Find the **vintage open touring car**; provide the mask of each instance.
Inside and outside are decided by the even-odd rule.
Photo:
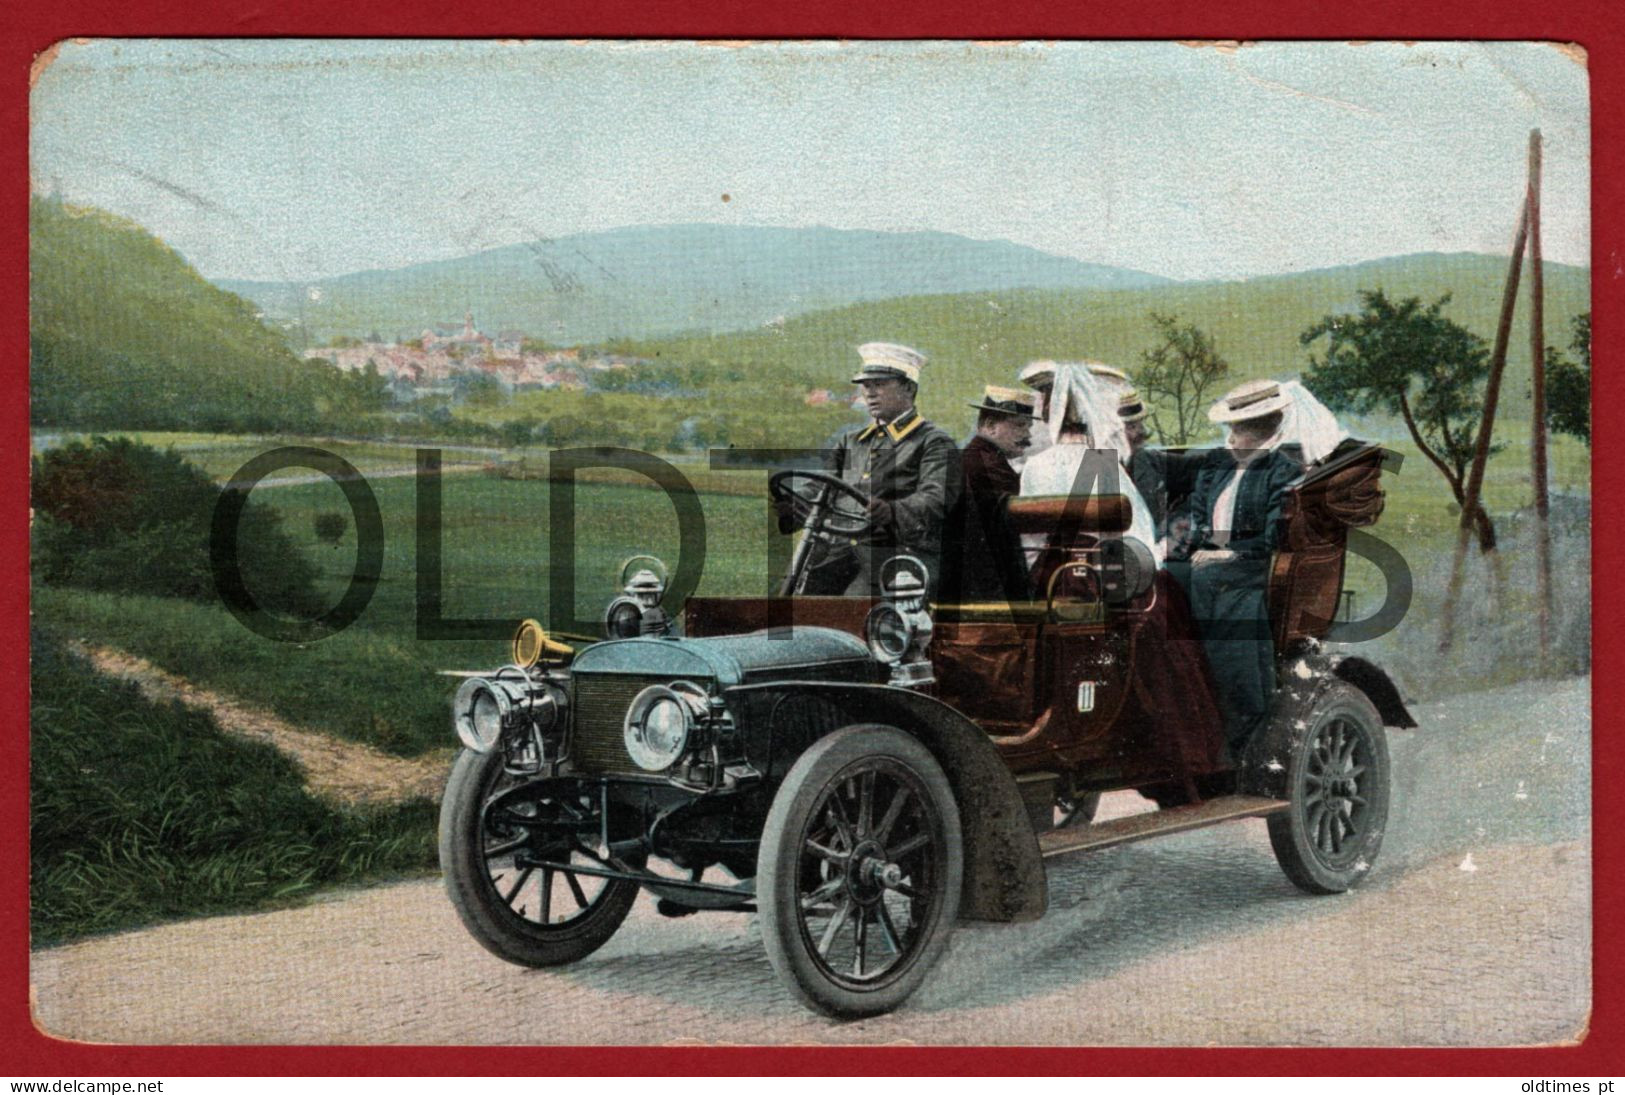
[[[606,611],[606,639],[573,650],[528,620],[514,640],[514,665],[465,679],[455,693],[454,726],[463,744],[441,805],[440,855],[450,896],[469,932],[490,951],[515,964],[550,967],[582,959],[614,935],[642,889],[671,917],[708,909],[758,913],[770,963],[805,1004],[834,1016],[868,1016],[897,1007],[923,982],[957,920],[1025,921],[1046,911],[1045,859],[1243,818],[1265,818],[1278,862],[1294,884],[1311,893],[1337,893],[1357,884],[1375,861],[1386,821],[1390,774],[1383,727],[1415,725],[1387,674],[1367,660],[1322,649],[1343,586],[1347,532],[1381,513],[1380,448],[1353,443],[1290,487],[1280,548],[1270,565],[1269,601],[1279,680],[1271,724],[1233,764],[1229,784],[1190,780],[1159,743],[1167,708],[1149,709],[1134,687],[1135,667],[1161,639],[1147,605],[1156,595],[1144,550],[1124,550],[1129,504],[1120,495],[1018,500],[1011,520],[1044,529],[1064,516],[1079,530],[1044,598],[1020,604],[926,604],[918,569],[905,558],[886,569],[883,598],[795,597],[792,628],[782,627],[782,598],[689,598],[679,619],[668,619],[659,564],[623,568],[624,591]],[[809,539],[862,532],[862,494],[833,476],[790,470],[771,477],[773,495],[797,508]],[[1092,824],[1092,803],[1102,791],[1161,788],[1161,810]]]

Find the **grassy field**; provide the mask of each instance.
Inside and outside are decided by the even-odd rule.
[[[415,445],[319,437],[246,436],[170,431],[116,431],[159,449],[171,449],[218,480],[226,481],[249,460],[282,446],[305,446],[321,448],[343,458],[364,474],[415,467]],[[32,451],[36,454],[51,446],[90,437],[92,432],[53,430],[35,430],[31,438]],[[444,453],[445,466],[484,462],[495,456],[495,450],[475,453],[452,448]],[[296,465],[274,475],[295,476],[313,473]]]
[[[33,611],[41,625],[58,634],[104,642],[132,651],[173,672],[275,711],[293,721],[409,756],[449,743],[448,682],[436,669],[491,667],[505,661],[507,643],[495,640],[421,640],[416,637],[416,494],[412,478],[373,480],[385,527],[384,567],[371,602],[354,626],[318,641],[297,645],[270,642],[247,630],[218,605],[35,586]],[[447,477],[443,484],[443,587],[447,617],[547,618],[550,483],[464,475]],[[576,613],[595,622],[613,594],[622,561],[647,551],[677,566],[676,511],[660,492],[630,485],[587,483],[577,487]],[[700,593],[766,592],[768,508],[759,495],[704,494],[706,540]],[[338,487],[325,481],[255,492],[279,510],[287,527],[321,569],[325,587],[336,603],[356,561],[353,530],[337,548],[317,543],[312,530],[316,513],[346,510]]]
[[[69,655],[55,639],[36,634],[33,644],[30,794],[32,942],[38,946],[177,917],[245,910],[290,903],[323,885],[428,869],[434,865],[434,807],[424,800],[386,809],[340,810],[307,794],[298,766],[271,746],[226,737],[206,714],[146,700],[130,685],[97,675],[84,660]]]

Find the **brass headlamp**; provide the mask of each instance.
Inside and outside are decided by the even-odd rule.
[[[918,558],[901,554],[883,564],[880,571],[885,599],[872,608],[865,622],[865,637],[872,656],[891,670],[889,683],[901,687],[918,687],[935,683],[928,653],[934,625],[926,605],[926,568]],[[892,570],[890,583],[885,583],[888,567]]]

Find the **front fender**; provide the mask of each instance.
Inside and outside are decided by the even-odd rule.
[[[850,722],[890,724],[917,738],[940,763],[957,799],[961,817],[965,868],[960,913],[966,919],[1006,922],[1035,920],[1043,916],[1047,901],[1047,882],[1038,844],[1014,779],[986,734],[963,714],[933,697],[885,685],[827,682],[773,682],[729,688],[728,694],[768,693],[791,699],[803,695],[834,703],[850,715]]]

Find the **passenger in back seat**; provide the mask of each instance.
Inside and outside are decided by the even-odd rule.
[[[1192,528],[1191,542],[1174,548],[1175,572],[1185,583],[1214,678],[1232,763],[1241,763],[1247,743],[1269,720],[1275,675],[1274,652],[1266,596],[1270,558],[1278,545],[1285,488],[1302,474],[1305,463],[1303,446],[1283,437],[1283,419],[1294,398],[1275,380],[1246,382],[1220,399],[1209,411],[1210,420],[1230,427],[1226,447],[1211,450],[1198,471],[1188,507]]]
[[[1141,540],[1159,565],[1150,589],[1131,610],[1140,614],[1140,637],[1134,659],[1134,701],[1156,729],[1155,744],[1177,779],[1171,793],[1158,799],[1171,804],[1225,768],[1221,714],[1185,593],[1163,568],[1153,513],[1126,464],[1131,448],[1126,432],[1144,417],[1123,413],[1124,396],[1134,393],[1127,376],[1105,365],[1088,363],[1051,365],[1053,388],[1047,405],[1055,446],[1029,459],[1022,473],[1023,495],[1121,494],[1129,500],[1132,521],[1125,535]],[[1072,544],[1051,543],[1035,572],[1037,596],[1043,597],[1054,566],[1070,557]],[[1036,387],[1042,377],[1027,380]]]

